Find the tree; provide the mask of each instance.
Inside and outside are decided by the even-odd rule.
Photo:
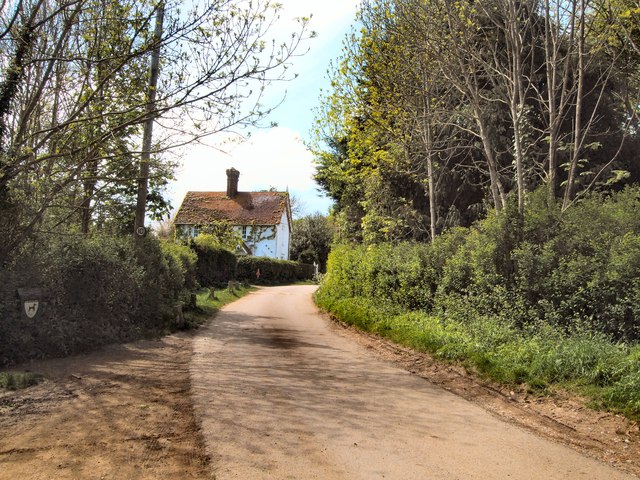
[[[208,135],[259,121],[269,109],[260,104],[264,89],[270,82],[286,77],[288,62],[300,44],[308,35],[306,18],[287,44],[268,43],[267,34],[278,13],[278,5],[266,0],[239,3],[228,0],[202,0],[184,9],[180,1],[165,2],[164,28],[160,39],[154,37],[154,21],[158,6],[153,0],[107,2],[103,0],[23,0],[9,3],[0,15],[3,66],[0,81],[0,233],[5,240],[0,248],[0,262],[37,233],[66,231],[76,223],[78,231],[90,231],[101,202],[113,200],[109,193],[137,185],[138,173],[132,175],[131,166],[141,155],[140,139],[142,124],[153,118],[158,134],[150,148],[150,178],[162,185],[162,153]],[[150,54],[160,46],[162,70],[150,109],[147,75]]]
[[[600,13],[606,3],[595,0],[532,0],[517,2],[502,0],[450,2],[442,0],[371,0],[363,2],[359,18],[362,28],[345,39],[344,53],[332,70],[332,90],[325,95],[317,116],[316,140],[313,146],[318,165],[316,180],[336,201],[336,217],[341,237],[366,242],[434,239],[446,226],[471,223],[488,207],[501,212],[511,194],[517,198],[519,216],[524,216],[527,193],[544,184],[551,204],[561,197],[564,211],[589,190],[615,188],[635,172],[630,155],[638,139],[634,99],[640,91],[637,73],[620,62],[635,51],[632,33],[628,41],[612,41],[615,32],[633,32],[639,22],[629,22],[635,11],[621,2],[614,8],[618,15]]]
[[[154,44],[151,54],[148,85],[145,106],[146,118],[143,126],[141,158],[140,162],[136,206],[134,224],[134,234],[140,243],[146,234],[145,224],[146,216],[151,153],[153,137],[154,113],[158,107],[156,101],[157,95],[158,79],[160,72],[160,42],[163,35],[165,7],[164,0],[160,0],[156,13],[153,40]]]
[[[231,252],[235,253],[243,242],[242,235],[236,231],[233,225],[229,221],[221,220],[205,225],[200,225],[196,226],[198,233],[196,239],[183,238],[183,240],[189,240],[201,245],[207,245],[211,247],[225,249]]]
[[[306,263],[317,262],[321,271],[325,272],[327,259],[334,236],[335,230],[329,218],[318,213],[312,215],[308,215],[294,221],[293,226],[291,240],[290,255],[291,259]]]
[[[455,185],[454,177],[459,181],[468,178],[469,145],[468,132],[459,129],[460,109],[464,106],[460,98],[452,94],[452,84],[442,81],[440,70],[445,51],[438,53],[436,47],[423,42],[427,36],[437,36],[443,27],[442,19],[424,9],[424,2],[389,0],[363,3],[360,19],[363,26],[360,36],[351,38],[340,63],[333,71],[333,92],[326,97],[324,107],[318,111],[319,128],[315,150],[319,165],[316,178],[332,197],[337,198],[337,217],[340,225],[341,214],[359,220],[364,240],[373,242],[387,240],[432,239],[445,228],[461,221],[460,210],[468,211],[470,204],[479,202],[476,185]],[[328,139],[329,151],[342,144],[341,155],[327,155],[320,145]],[[341,225],[341,235],[352,230]]]

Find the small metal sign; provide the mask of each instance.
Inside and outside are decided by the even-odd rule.
[[[146,234],[146,228],[142,226],[138,227],[137,226],[136,233],[137,235],[141,237],[144,237]]]
[[[24,301],[24,308],[26,316],[30,319],[33,319],[36,315],[38,311],[39,305],[39,301],[37,300],[32,300],[28,301]]]
[[[41,288],[18,288],[16,292],[19,300],[20,309],[23,315],[28,319],[33,319],[42,315],[46,309],[48,296]]]

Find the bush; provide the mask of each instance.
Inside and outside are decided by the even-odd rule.
[[[437,287],[441,283],[444,267],[448,260],[464,243],[468,230],[463,228],[457,228],[437,238],[433,244],[418,244],[404,243],[397,245],[386,244],[365,246],[339,245],[334,247],[329,257],[327,274],[323,282],[323,289],[330,291],[332,296],[363,297],[370,297],[384,300],[411,310],[431,310],[435,305]]]
[[[0,364],[9,365],[32,358],[63,356],[89,350],[104,344],[135,339],[147,334],[154,334],[171,328],[174,304],[180,300],[185,290],[185,265],[178,257],[187,259],[188,255],[175,255],[166,251],[155,238],[145,238],[141,245],[130,238],[95,237],[87,239],[70,239],[39,245],[38,250],[25,251],[0,273],[2,284],[0,291],[2,309],[0,316]],[[17,300],[16,289],[25,287],[42,289],[48,295],[40,307],[42,311],[34,321],[26,319]]]
[[[335,296],[368,297],[395,304],[410,310],[422,310],[466,321],[470,314],[499,317],[520,326],[541,321],[569,331],[576,323],[584,324],[617,340],[634,341],[640,337],[640,223],[630,212],[640,209],[639,190],[628,189],[607,198],[596,196],[586,199],[563,214],[556,205],[547,206],[544,191],[532,194],[524,215],[520,215],[512,204],[500,214],[491,214],[471,229],[456,229],[437,238],[434,244],[386,244],[363,246],[342,245],[334,247],[329,258],[329,268],[322,287]]]
[[[175,243],[171,241],[163,241],[161,244],[163,253],[165,257],[170,258],[177,263],[182,273],[184,280],[184,289],[188,291],[196,290],[199,286],[197,278],[197,262],[198,258],[196,252],[187,246]]]
[[[634,213],[640,208],[640,191],[629,188],[607,197],[596,194],[563,213],[543,238],[540,232],[526,231],[527,241],[514,251],[514,257],[519,275],[515,287],[525,296],[534,317],[568,328],[577,322],[582,323],[587,322],[595,329],[620,340],[633,341],[639,338],[640,316],[640,221]],[[534,218],[536,211],[529,207],[527,215]]]
[[[445,359],[458,360],[473,365],[477,370],[498,381],[542,386],[554,383],[585,385],[593,388],[592,395],[603,404],[636,416],[640,415],[638,360],[630,352],[640,335],[640,203],[640,189],[628,189],[605,197],[597,195],[584,199],[563,213],[557,205],[548,205],[544,190],[529,195],[524,215],[520,214],[512,202],[501,214],[492,214],[469,229],[457,229],[439,237],[434,244],[337,245],[329,255],[328,270],[316,295],[318,304],[345,321],[416,348],[426,349]]]
[[[207,235],[200,235],[193,240],[190,246],[197,255],[196,272],[197,282],[204,287],[219,287],[225,285],[228,281],[236,278],[237,259],[234,253],[222,248]]]
[[[280,260],[264,257],[239,257],[237,265],[237,280],[253,283],[264,284],[280,284],[306,280],[312,280],[314,273],[314,269],[313,265],[303,264],[291,261]]]

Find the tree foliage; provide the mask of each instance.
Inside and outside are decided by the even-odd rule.
[[[519,214],[524,215],[527,193],[544,185],[551,203],[559,201],[565,211],[589,191],[617,189],[640,178],[632,152],[637,146],[638,64],[630,60],[637,56],[637,10],[625,2],[528,0],[521,2],[494,0],[451,2],[440,0],[371,0],[363,2],[360,12],[361,29],[345,39],[343,55],[332,68],[332,85],[318,110],[314,144],[318,183],[336,202],[336,214],[343,237],[370,242],[432,239],[454,225],[469,225],[489,210],[502,211],[510,196],[516,196]]]
[[[215,133],[259,120],[269,109],[261,104],[263,90],[271,81],[287,77],[287,63],[307,34],[305,18],[286,44],[270,42],[267,34],[278,14],[278,5],[268,0],[251,1],[203,0],[197,2],[106,0],[17,0],[3,2],[0,17],[0,234],[4,240],[0,248],[0,264],[29,239],[45,233],[75,232],[87,234],[103,228],[115,233],[132,227],[144,122],[153,118],[157,128],[151,150],[149,203],[151,217],[164,215],[168,209],[161,192],[174,170],[164,151]],[[149,107],[149,57],[153,51],[160,52],[160,74],[153,104]],[[162,35],[154,36],[154,18],[160,6],[165,11]]]

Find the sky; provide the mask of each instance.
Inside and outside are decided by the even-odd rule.
[[[342,42],[355,20],[355,15],[359,0],[279,0],[283,7],[280,13],[280,20],[272,32],[274,36],[284,38],[297,28],[296,18],[312,16],[309,28],[317,33],[317,37],[305,43],[309,50],[304,56],[294,59],[291,70],[299,76],[292,81],[273,84],[268,90],[265,104],[276,102],[284,96],[284,102],[262,122],[267,125],[274,121],[278,127],[253,129],[250,137],[236,144],[229,144],[224,134],[210,140],[208,145],[190,145],[181,155],[181,165],[176,174],[176,181],[169,186],[168,194],[175,212],[187,191],[224,191],[226,187],[226,169],[233,167],[240,172],[239,191],[265,190],[274,187],[280,191],[288,190],[300,203],[302,214],[327,213],[331,203],[330,199],[322,196],[312,178],[314,172],[313,157],[303,143],[309,139],[314,117],[313,109],[317,106],[321,89],[330,86],[326,72],[331,62],[341,54]]]

